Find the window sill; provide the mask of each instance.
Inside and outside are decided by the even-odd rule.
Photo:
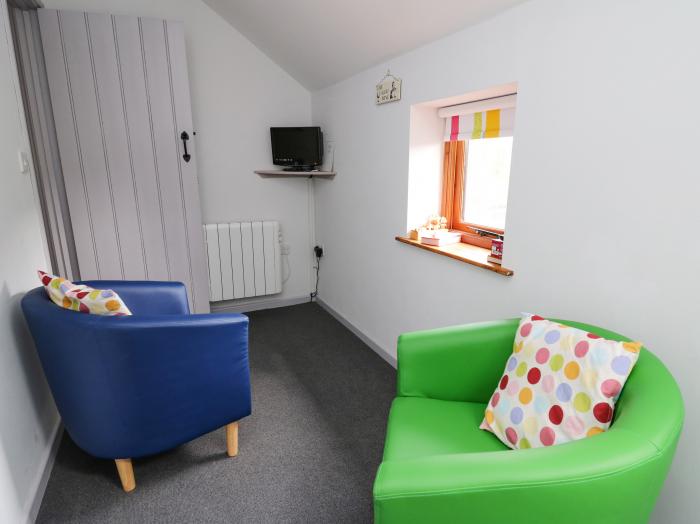
[[[479,267],[486,269],[505,276],[511,276],[514,274],[513,270],[488,262],[487,258],[491,252],[487,249],[469,244],[459,243],[440,247],[427,245],[403,236],[395,237],[397,241],[435,253]]]

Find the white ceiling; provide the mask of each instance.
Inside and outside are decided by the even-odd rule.
[[[367,68],[492,16],[526,0],[203,0],[214,10],[304,86],[313,90],[331,85]]]

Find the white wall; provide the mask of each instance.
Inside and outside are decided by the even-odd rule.
[[[161,18],[184,21],[197,151],[196,160],[198,168],[203,218],[206,223],[254,219],[279,220],[285,240],[291,247],[289,261],[293,272],[279,298],[307,297],[310,289],[311,244],[308,210],[313,193],[307,190],[307,182],[303,180],[263,179],[254,174],[254,170],[272,167],[268,128],[273,125],[310,125],[310,93],[254,46],[222,18],[200,0],[44,0],[44,7]]]
[[[40,217],[31,175],[20,173],[17,160],[18,150],[29,150],[17,86],[17,75],[10,43],[6,1],[0,0],[0,253],[0,522],[19,523],[32,519],[36,492],[44,488],[41,483],[58,423],[58,416],[19,306],[19,301],[24,292],[39,285],[36,269],[48,268]]]
[[[313,94],[313,118],[335,142],[336,179],[316,186],[316,239],[325,245],[320,297],[381,347],[394,355],[397,335],[405,331],[511,316],[527,311],[599,324],[643,341],[665,361],[681,384],[687,407],[687,422],[675,462],[655,514],[655,522],[691,522],[697,518],[695,495],[700,464],[695,444],[700,438],[699,392],[700,339],[694,331],[700,313],[699,244],[695,230],[700,223],[698,151],[700,140],[700,31],[700,4],[692,0],[653,1],[649,0],[533,0],[486,22],[409,53]],[[504,261],[516,274],[508,278],[396,242],[394,236],[406,228],[410,105],[515,81],[519,88]],[[388,68],[403,80],[403,101],[376,107],[373,88]]]
[[[410,124],[408,178],[407,210],[406,225],[403,229],[412,229],[424,223],[429,215],[439,214],[441,205],[441,185],[443,174],[443,144],[445,128],[444,119],[438,117],[437,108],[427,104],[418,104],[410,107]]]

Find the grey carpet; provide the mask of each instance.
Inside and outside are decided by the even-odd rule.
[[[92,458],[77,448],[68,435],[64,435],[36,522],[121,523],[317,522],[321,523],[370,522],[372,517],[371,486],[381,458],[388,409],[395,392],[395,370],[315,303],[250,313],[250,357],[253,392],[253,414],[241,422],[238,457],[226,458],[223,428],[166,453],[134,461],[137,489],[128,495],[121,490],[113,462]]]

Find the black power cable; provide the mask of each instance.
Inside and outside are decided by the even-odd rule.
[[[313,267],[316,271],[316,275],[315,290],[310,293],[310,302],[313,302],[314,298],[316,298],[318,294],[319,282],[320,264],[320,260],[323,255],[323,248],[320,246],[314,246],[314,252],[316,259],[316,265]]]

